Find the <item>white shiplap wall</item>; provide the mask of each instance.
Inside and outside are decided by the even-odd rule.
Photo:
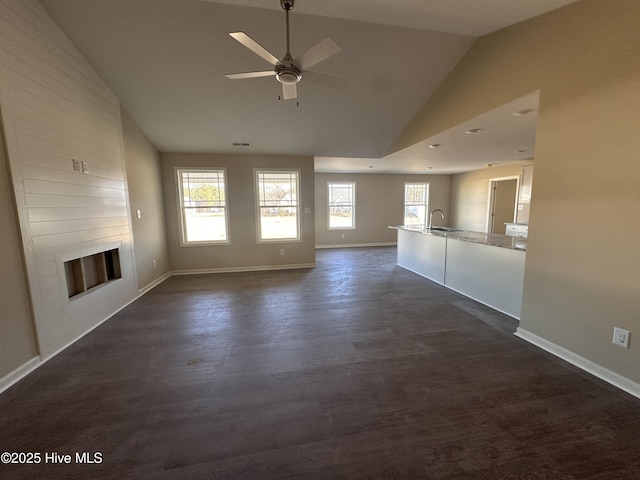
[[[36,0],[0,0],[0,106],[25,253],[25,257],[41,358],[47,358],[78,338],[132,300],[137,293],[132,257],[133,253],[119,105],[118,100]],[[63,266],[65,260],[94,253],[119,245],[123,278],[105,285],[80,298],[69,300]],[[88,173],[73,171],[73,158],[87,163]]]

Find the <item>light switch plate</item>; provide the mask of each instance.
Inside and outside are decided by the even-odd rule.
[[[614,327],[613,340],[614,344],[625,348],[629,348],[629,342],[630,332],[618,327]]]

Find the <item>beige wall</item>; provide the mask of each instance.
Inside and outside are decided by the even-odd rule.
[[[315,265],[314,234],[314,187],[313,174],[314,162],[312,157],[298,157],[276,156],[161,153],[166,222],[172,270],[226,270],[296,266]],[[230,244],[209,246],[180,246],[180,226],[177,193],[176,167],[226,167],[228,186]],[[257,244],[254,168],[300,169],[301,173],[301,241],[269,244]],[[285,255],[280,255],[280,249],[285,249]],[[305,213],[306,208],[310,213]]]
[[[316,215],[316,246],[358,245],[396,243],[396,231],[388,228],[389,225],[398,225],[403,223],[404,184],[411,182],[424,182],[430,184],[430,209],[442,208],[448,215],[451,177],[447,175],[410,175],[388,174],[325,174],[317,173],[315,177]],[[356,228],[352,230],[328,230],[328,196],[327,181],[356,181]],[[442,222],[438,217],[434,219],[434,224],[446,225],[447,221]]]
[[[38,355],[32,317],[30,307],[24,270],[23,255],[11,186],[7,164],[3,139],[0,131],[0,245],[0,265],[2,265],[2,274],[0,278],[0,343],[0,379],[7,375]]]
[[[489,187],[492,179],[517,176],[521,176],[523,163],[495,167],[459,174],[453,175],[451,185],[451,226],[460,229],[483,232],[487,232],[487,216],[489,205]]]
[[[132,224],[132,229],[134,241],[134,257],[139,289],[143,289],[169,272],[169,264],[160,163],[160,156],[157,150],[131,118],[125,110],[121,109],[123,135]],[[135,213],[138,209],[142,213],[139,219]]]
[[[532,91],[540,90],[539,121],[536,140],[534,192],[532,201],[521,320],[521,328],[633,382],[640,382],[640,264],[640,165],[638,161],[640,113],[640,3],[636,0],[583,0],[563,8],[479,39],[395,143],[394,149],[409,145]],[[620,326],[632,332],[630,350],[623,349],[611,344],[613,326]]]

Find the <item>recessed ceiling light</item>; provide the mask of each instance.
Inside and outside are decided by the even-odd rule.
[[[464,132],[467,134],[476,134],[482,131],[484,129],[478,128],[472,128],[474,129],[469,129]]]
[[[515,116],[521,116],[526,115],[536,110],[533,108],[525,108],[527,109],[522,109],[512,113]]]
[[[233,146],[236,147],[246,147],[250,146],[250,143],[246,142],[233,142]]]
[[[438,144],[432,144],[427,147],[433,149],[440,147],[442,145]]]
[[[369,165],[368,168],[370,169],[374,168],[374,165]]]
[[[527,152],[527,149],[518,149],[520,150],[516,150],[515,153],[523,153]]]
[[[486,163],[485,166],[487,168],[493,167],[495,165],[492,163]]]
[[[434,168],[431,166],[426,167],[427,170],[430,170]]]

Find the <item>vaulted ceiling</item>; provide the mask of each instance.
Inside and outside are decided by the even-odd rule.
[[[329,35],[343,50],[310,70],[349,81],[348,87],[334,88],[303,78],[298,85],[298,100],[278,101],[282,86],[272,77],[230,80],[224,74],[273,68],[227,34],[242,30],[280,59],[285,54],[285,15],[278,0],[39,0],[111,88],[131,116],[160,151],[315,155],[317,171],[378,171],[424,173],[425,163],[416,159],[417,148],[385,157],[390,145],[478,37],[564,5],[575,0],[538,0],[529,3],[504,0],[410,0],[390,2],[386,0],[297,0],[291,15],[291,53],[295,57]],[[461,147],[449,161],[432,162],[432,173],[448,173],[476,168],[486,160],[475,150],[475,163],[463,163],[466,154]],[[526,122],[520,122],[521,132],[505,124],[505,134],[532,149],[535,135],[535,110]],[[537,95],[505,108],[535,106]],[[511,124],[515,118],[500,111],[506,122]]]

